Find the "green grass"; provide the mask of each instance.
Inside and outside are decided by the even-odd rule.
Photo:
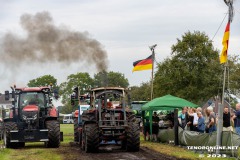
[[[166,155],[173,156],[177,158],[181,158],[185,159],[194,160],[198,159],[201,160],[234,160],[237,158],[207,158],[207,157],[206,153],[204,158],[199,158],[199,153],[195,153],[192,151],[190,151],[181,147],[174,146],[174,145],[159,143],[157,143],[146,141],[143,140],[143,136],[141,136],[140,141],[141,148],[142,147],[146,147],[155,151]],[[239,154],[240,153],[240,149],[239,148],[238,152]]]
[[[62,156],[64,155],[59,154],[58,149],[50,148],[45,148],[43,143],[41,142],[36,142],[32,143],[26,143],[26,147],[23,149],[0,149],[0,160],[7,160],[11,159],[18,160],[44,160],[59,160],[66,159]],[[60,128],[63,133],[64,137],[64,141],[62,142],[61,143],[62,146],[66,146],[70,143],[69,142],[73,141],[73,124],[61,124]],[[3,143],[3,141],[0,141],[0,147]]]
[[[74,134],[73,136],[74,132],[73,124],[61,124],[60,128],[61,128],[62,133],[63,131],[63,139],[64,141],[60,143],[63,144],[68,144],[69,142],[73,142],[74,140]]]
[[[60,128],[61,128],[62,133],[63,131],[64,140],[61,144],[62,148],[58,149],[45,148],[43,143],[38,142],[36,143],[26,143],[26,147],[23,149],[0,149],[0,160],[7,160],[11,159],[18,160],[50,160],[61,160],[66,159],[66,156],[69,158],[73,157],[75,160],[77,155],[72,154],[72,155],[65,155],[60,153],[66,149],[70,150],[69,146],[69,142],[73,142],[74,139],[73,134],[73,124],[61,124]],[[198,159],[203,160],[224,160],[228,158],[199,158],[199,154],[193,152],[183,148],[167,144],[157,143],[146,141],[143,140],[143,136],[141,136],[141,147],[146,147],[153,150],[166,155],[173,156],[179,158],[194,160]],[[3,143],[2,140],[1,142],[0,140],[0,147]],[[240,156],[240,148],[238,152]]]

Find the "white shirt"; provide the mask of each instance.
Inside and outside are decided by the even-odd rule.
[[[198,118],[197,113],[194,113],[192,114],[194,118],[193,121],[194,126],[195,125],[198,124]]]

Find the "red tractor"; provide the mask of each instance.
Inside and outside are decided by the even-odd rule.
[[[101,144],[112,144],[121,145],[121,148],[127,151],[139,151],[140,143],[140,131],[139,126],[137,122],[135,114],[129,108],[130,103],[126,103],[130,98],[126,89],[118,87],[104,87],[100,88],[95,88],[90,91],[90,109],[85,111],[80,115],[81,110],[75,112],[74,115],[75,119],[74,124],[74,139],[80,146],[85,152],[97,152]],[[113,105],[113,99],[115,103]]]
[[[58,113],[56,109],[52,104],[52,99],[50,98],[54,95],[50,87],[43,87],[21,88],[11,87],[13,92],[5,91],[5,100],[9,100],[12,101],[12,107],[9,113],[5,113],[4,115],[8,115],[3,118],[4,130],[3,136],[5,148],[11,148],[24,147],[26,142],[44,142],[46,147],[54,148],[58,148],[62,139],[62,133],[60,133],[60,126],[58,118]]]

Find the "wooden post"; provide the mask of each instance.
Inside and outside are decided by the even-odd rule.
[[[178,132],[178,109],[174,109],[174,136],[175,134],[174,143],[175,145],[179,145]]]

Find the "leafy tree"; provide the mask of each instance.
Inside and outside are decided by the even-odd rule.
[[[123,87],[125,88],[129,86],[129,83],[127,78],[125,78],[124,74],[123,74],[119,72],[115,72],[111,71],[110,72],[102,71],[104,72],[100,72],[94,75],[94,84],[96,87],[109,86],[113,87],[115,86],[119,87]]]
[[[151,83],[149,82],[144,82],[139,86],[132,86],[131,89],[131,100],[134,101],[149,101],[151,97]]]
[[[36,87],[45,86],[49,86],[51,83],[55,88],[57,85],[57,79],[55,78],[51,75],[46,75],[39,77],[35,79],[30,80],[27,85],[29,86],[27,87]]]
[[[240,92],[240,65],[239,60],[240,60],[238,56],[234,55],[233,56],[229,56],[228,59],[228,63],[227,68],[229,72],[226,72],[229,73],[229,87],[228,84],[228,79],[226,79],[226,89],[229,89],[232,94],[238,95]],[[227,75],[228,78],[228,74]]]
[[[62,97],[62,102],[64,105],[63,109],[62,110],[66,112],[69,112],[71,110],[76,110],[74,109],[76,108],[72,109],[70,102],[70,95],[72,94],[74,86],[75,87],[79,87],[79,90],[80,94],[85,94],[86,90],[93,85],[93,80],[87,72],[83,73],[79,72],[81,73],[73,74],[72,74],[67,77],[67,81],[60,84],[60,94]]]
[[[222,68],[220,64],[219,59],[218,50],[214,49],[212,43],[207,35],[198,31],[193,32],[195,33],[188,32],[183,35],[181,39],[177,39],[177,43],[172,46],[172,52],[171,56],[158,65],[158,69],[155,74],[154,85],[154,91],[156,96],[162,96],[167,94],[171,94],[192,101],[196,103],[200,103],[215,95],[221,92],[221,82]]]

